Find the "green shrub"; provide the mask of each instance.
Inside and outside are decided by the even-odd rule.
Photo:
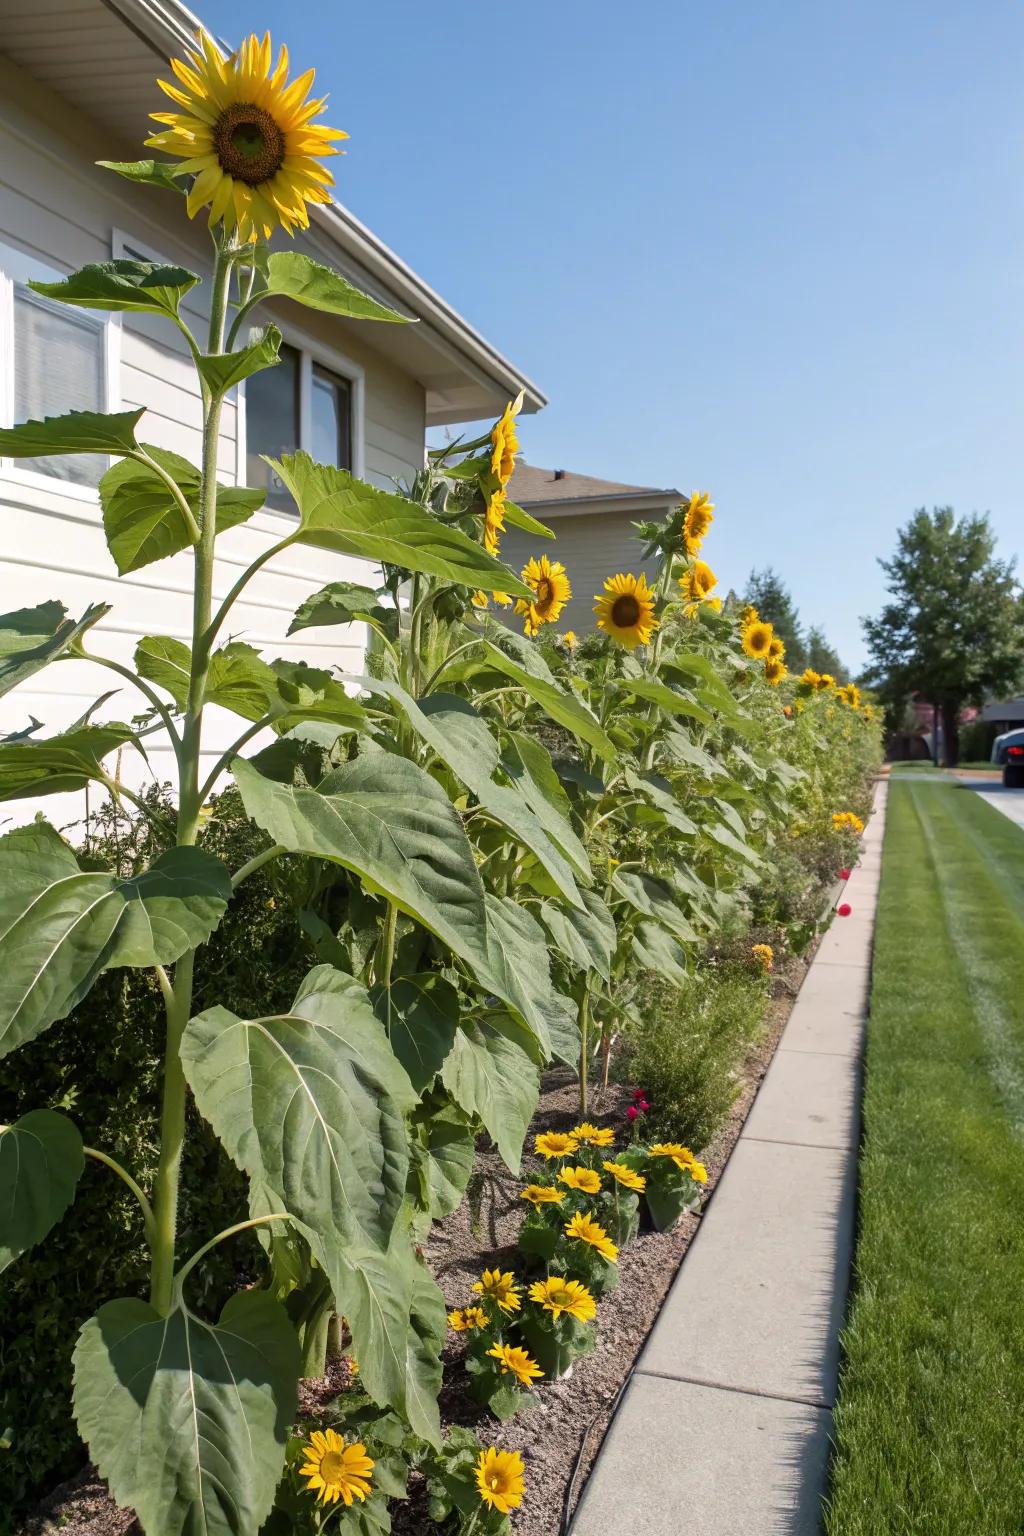
[[[708,964],[698,967],[689,986],[681,990],[649,972],[642,977],[634,1016],[628,1023],[619,1072],[643,1088],[652,1106],[644,1120],[645,1140],[680,1140],[695,1150],[706,1147],[726,1117],[737,1092],[736,1072],[746,1047],[755,1036],[769,995],[766,979],[741,966]]]

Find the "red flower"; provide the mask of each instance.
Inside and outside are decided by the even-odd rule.
[[[837,909],[838,915],[844,917],[850,916],[852,910],[851,904],[843,902]]]
[[[634,1092],[633,1097],[634,1102],[638,1102],[645,1099],[645,1090],[639,1089]]]
[[[644,1097],[638,1101],[636,1108],[641,1113],[648,1111],[650,1107],[649,1103]]]
[[[839,879],[844,882],[850,878],[851,871],[848,869],[841,869],[839,872]]]
[[[635,1121],[640,1113],[639,1109],[635,1105],[631,1105],[626,1109],[627,1116],[630,1121]]]

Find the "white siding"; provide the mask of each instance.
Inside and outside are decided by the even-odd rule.
[[[559,630],[572,629],[581,634],[594,629],[594,597],[601,592],[606,578],[619,572],[645,573],[650,582],[656,574],[656,561],[640,559],[642,548],[630,515],[624,512],[591,513],[545,518],[543,508],[531,508],[534,515],[554,529],[555,540],[534,537],[514,528],[508,529],[502,541],[501,558],[518,572],[531,556],[547,555],[565,566],[574,596],[563,610],[558,623]],[[509,617],[498,608],[498,616]],[[651,514],[637,512],[637,518]]]
[[[95,159],[126,157],[133,150],[103,142],[89,122],[0,57],[0,238],[60,271],[111,257],[117,233],[201,273],[209,249],[202,223],[188,225],[180,202],[169,193],[132,187],[94,166]],[[113,611],[88,639],[89,647],[126,662],[142,634],[162,633],[189,638],[192,557],[187,553],[119,579],[105,544],[97,496],[80,488],[0,465],[0,502],[5,524],[0,566],[0,612],[58,598],[76,618],[91,602],[111,602]],[[410,479],[422,462],[425,421],[424,387],[374,350],[362,326],[288,306],[274,314],[290,339],[307,346],[357,379],[357,469],[376,484]],[[330,580],[366,577],[362,563],[315,550],[292,549],[259,573],[226,626],[231,636],[257,645],[268,658],[307,659],[311,665],[359,670],[363,636],[360,629],[308,631],[289,641],[284,634],[301,598]],[[200,449],[200,401],[186,351],[177,333],[153,316],[117,320],[112,355],[119,359],[110,399],[114,407],[146,406],[139,436],[197,462]],[[21,728],[35,715],[48,733],[69,723],[118,680],[108,671],[77,661],[51,667],[0,701],[0,732]],[[252,559],[293,525],[288,514],[264,511],[219,540],[215,595],[221,598]],[[83,816],[84,796],[62,796],[0,807],[0,821],[21,822],[40,808],[60,826]],[[155,737],[149,739],[150,768],[126,751],[121,767],[126,783],[170,778],[171,754]],[[238,467],[241,412],[233,399],[225,407],[218,463],[223,480],[234,481]],[[208,764],[245,726],[236,717],[212,710],[205,754]],[[127,684],[96,718],[128,719],[145,705]],[[187,316],[194,329],[205,323],[199,296]],[[328,253],[309,245],[309,253],[328,260]]]

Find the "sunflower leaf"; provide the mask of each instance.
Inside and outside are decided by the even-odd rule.
[[[182,297],[200,281],[197,274],[178,266],[125,258],[87,265],[57,282],[30,282],[28,287],[48,298],[74,306],[109,311],[155,313],[177,318]]]
[[[174,162],[164,162],[153,159],[142,159],[134,162],[121,162],[102,160],[95,162],[99,167],[107,169],[133,182],[152,185],[184,195],[187,191],[187,185],[181,180],[184,175],[186,182],[191,178],[177,170]]]
[[[489,1024],[475,1024],[467,1021],[458,1032],[454,1045],[442,1068],[442,1080],[450,1096],[468,1115],[479,1117],[511,1171],[518,1175],[525,1136],[539,1097],[540,1079],[538,1070],[515,1042]]]
[[[84,634],[111,611],[109,604],[92,604],[78,621],[68,620],[63,604],[52,600],[30,609],[22,609],[0,616],[0,696],[72,649]]]
[[[125,458],[105,472],[99,487],[106,539],[120,576],[178,553],[193,542],[185,518],[161,474],[149,464]],[[187,460],[171,451],[144,444],[148,456],[177,483],[197,523],[200,518],[200,471]],[[218,486],[216,520],[217,534],[246,521],[263,503],[266,492],[242,487]]]
[[[72,1201],[85,1164],[80,1133],[70,1119],[58,1112],[46,1109],[31,1111],[0,1131],[0,1211],[3,1215],[0,1230],[0,1274],[24,1252],[41,1241],[58,1222]]]
[[[356,319],[401,323],[417,323],[359,290],[330,268],[299,252],[281,251],[272,253],[267,264],[267,285],[259,294],[260,298],[283,296],[312,309]]]
[[[202,355],[197,361],[197,367],[203,380],[214,395],[221,396],[250,375],[276,365],[280,361],[281,331],[271,324],[247,346],[234,352]]]
[[[136,410],[110,414],[104,414],[85,411],[73,411],[61,416],[27,421],[10,428],[0,429],[0,455],[16,458],[85,453],[123,455],[138,450],[135,429],[145,410],[141,407]]]

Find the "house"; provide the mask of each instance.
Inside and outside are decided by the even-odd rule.
[[[198,21],[174,0],[0,0],[0,425],[80,408],[107,411],[146,406],[139,437],[198,462],[201,415],[195,380],[180,334],[153,316],[112,315],[50,303],[25,286],[30,279],[52,280],[86,263],[124,256],[159,259],[207,273],[211,246],[202,215],[190,224],[179,197],[155,187],[133,185],[94,164],[99,159],[134,160],[144,155],[149,112],[166,106],[155,81],[195,38]],[[253,319],[276,321],[285,337],[280,366],[241,385],[224,410],[218,462],[223,481],[268,485],[266,508],[221,538],[215,595],[222,596],[255,555],[286,533],[293,514],[259,455],[306,448],[383,487],[410,480],[423,463],[426,428],[493,416],[522,389],[527,413],[547,403],[538,389],[342,204],[313,208],[310,231],[275,241],[320,260],[418,324],[361,324],[278,301]],[[104,540],[96,485],[108,462],[70,455],[59,460],[0,462],[4,536],[0,564],[0,612],[58,598],[76,618],[93,602],[112,602],[112,613],[90,635],[90,645],[125,663],[142,634],[159,633],[189,638],[191,559],[186,553],[118,580]],[[290,641],[285,634],[299,600],[326,581],[362,575],[358,561],[294,547],[253,581],[233,615],[232,632],[268,653],[327,667],[359,663],[362,630],[311,630]],[[50,731],[66,726],[110,687],[111,673],[77,660],[49,668],[0,701],[0,732],[21,729],[33,715]],[[213,718],[204,744],[210,761],[238,734],[236,717]],[[128,719],[144,706],[127,685],[96,717]],[[59,825],[82,813],[80,797],[49,797],[46,811]],[[153,737],[149,763],[157,779],[169,778],[169,752]],[[120,767],[127,783],[147,777],[150,770],[130,751]],[[21,801],[2,812],[22,821],[35,807]],[[193,328],[203,325],[201,288],[198,300],[186,316]]]
[[[565,565],[574,595],[561,614],[559,628],[584,633],[594,629],[593,597],[601,592],[605,578],[620,571],[643,572],[652,581],[657,562],[641,559],[642,547],[633,523],[645,520],[661,520],[683,499],[678,489],[645,487],[605,480],[572,471],[540,468],[520,459],[508,487],[510,499],[554,531],[555,541],[544,540],[509,526],[502,540],[501,557],[518,571],[530,556],[545,553]]]
[[[1011,698],[987,703],[982,709],[980,717],[985,724],[991,727],[992,738],[1007,731],[1024,727],[1024,695],[1018,695]]]

